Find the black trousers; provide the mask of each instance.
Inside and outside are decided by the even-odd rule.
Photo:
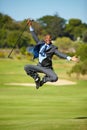
[[[50,81],[51,82],[56,82],[58,79],[58,77],[51,67],[44,67],[40,65],[42,64],[37,64],[39,65],[26,65],[24,68],[24,69],[28,75],[29,74],[31,70],[32,73],[44,73],[45,75],[43,78],[44,82]]]

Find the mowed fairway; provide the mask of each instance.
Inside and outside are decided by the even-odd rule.
[[[24,65],[28,62],[26,61],[4,60],[0,60],[0,130],[87,130],[87,81],[78,81],[76,85],[67,85],[59,86],[45,85],[41,88],[37,90],[36,90],[34,86],[23,86],[19,85],[19,86],[6,85],[5,83],[9,83],[16,82],[20,83],[33,82],[33,80],[27,76],[26,75],[23,69]],[[58,64],[58,67],[62,66],[60,64],[63,66],[63,63]],[[62,70],[65,74],[65,69],[60,69],[62,73]],[[60,75],[62,74],[59,71]],[[56,65],[55,68],[57,69]]]

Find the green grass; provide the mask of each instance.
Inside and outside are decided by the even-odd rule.
[[[78,81],[76,85],[55,86],[45,85],[41,88],[37,90],[33,87],[19,86],[12,86],[6,85],[3,83],[18,82],[31,82],[32,79],[27,76],[26,75],[23,69],[24,65],[28,63],[27,61],[21,60],[20,61],[16,60],[2,60],[4,59],[0,60],[0,130],[87,130],[87,81]],[[59,69],[65,62],[61,61],[58,64]],[[55,67],[58,72],[57,68],[57,62],[55,62]],[[65,68],[64,71],[62,69],[60,75],[63,71],[64,72],[64,76],[66,75],[65,72]],[[64,66],[68,66],[67,62]],[[68,65],[71,66],[72,63]]]
[[[22,82],[20,83],[24,82],[22,83],[26,82],[30,82],[29,81],[33,82],[32,78],[31,78],[28,76],[26,74],[24,70],[24,66],[27,64],[37,64],[37,61],[33,62],[26,60],[18,60],[14,59],[16,60],[11,59],[13,60],[9,59],[0,59],[0,84],[14,82],[20,82],[18,83]],[[67,76],[66,72],[70,70],[72,65],[73,65],[72,61],[71,63],[63,60],[59,60],[57,61],[55,60],[53,65],[54,67],[55,72],[58,74],[59,78],[66,78],[70,79],[71,78]]]

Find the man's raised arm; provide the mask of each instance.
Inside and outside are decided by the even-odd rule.
[[[29,27],[30,33],[31,31],[32,36],[37,44],[38,44],[39,40],[35,32],[33,27],[32,26],[32,21],[30,20],[28,20],[27,23]]]

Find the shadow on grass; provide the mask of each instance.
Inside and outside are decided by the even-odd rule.
[[[77,118],[73,118],[76,119],[87,119],[87,117],[75,117]]]

